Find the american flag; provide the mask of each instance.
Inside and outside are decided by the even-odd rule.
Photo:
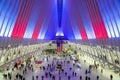
[[[62,52],[62,48],[63,44],[62,46],[62,40],[57,40],[57,52]]]

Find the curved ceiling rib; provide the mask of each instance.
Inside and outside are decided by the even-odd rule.
[[[64,39],[71,40],[79,40],[100,39],[104,39],[119,38],[120,36],[120,0],[108,0],[110,1],[102,0],[0,0],[0,39],[8,37],[6,38],[24,39],[24,38],[36,40],[38,39],[47,40],[55,39],[56,35],[56,33],[60,31],[64,34]]]

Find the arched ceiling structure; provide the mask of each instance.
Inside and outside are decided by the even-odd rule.
[[[23,38],[36,39],[51,40],[55,39],[56,33],[58,33],[63,34],[65,39],[70,40],[79,40],[98,39],[118,38],[120,37],[120,0],[0,0],[0,37],[4,38],[5,37],[16,38],[25,39]]]

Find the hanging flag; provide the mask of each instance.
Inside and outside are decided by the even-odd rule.
[[[57,40],[57,52],[62,52],[62,40]]]

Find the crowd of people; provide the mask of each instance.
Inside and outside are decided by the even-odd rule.
[[[9,68],[8,71],[7,69],[8,73],[5,73],[3,74],[4,80],[26,80],[25,77],[25,76],[29,70],[30,71],[33,72],[34,70],[33,65],[32,65],[30,60],[28,60],[25,62],[25,66],[23,63],[19,65],[16,63],[15,64],[13,68],[12,67],[12,71],[11,72]]]
[[[41,69],[44,73],[41,75],[37,74],[39,75],[32,75],[32,79],[30,80],[65,80],[63,79],[69,80],[73,80],[74,78],[78,80],[93,80],[90,78],[92,77],[87,74],[91,74],[92,69],[91,66],[89,66],[89,70],[86,69],[84,72],[84,74],[85,76],[79,74],[75,69],[78,68],[73,61],[70,56],[70,55],[65,56],[64,54],[62,57],[56,58],[58,57],[54,58],[51,59],[50,56],[46,57],[47,62],[46,65],[42,65],[40,68],[40,71]],[[27,80],[25,76],[27,73],[31,71],[32,72],[36,71],[35,70],[35,68],[33,67],[35,67],[30,60],[27,60],[26,63],[26,65],[23,64],[22,63],[20,67],[16,66],[14,66],[14,69],[13,67],[11,74],[9,71],[7,74],[3,74],[5,80]],[[100,78],[100,77],[98,74],[96,77],[96,80],[99,80]],[[112,74],[111,76],[110,74],[110,79],[112,80],[113,78]],[[44,63],[44,58],[43,61]],[[81,69],[80,67],[79,69]],[[14,75],[13,73],[14,71]]]

